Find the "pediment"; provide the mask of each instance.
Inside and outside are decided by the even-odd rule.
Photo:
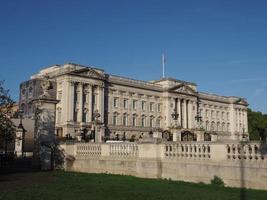
[[[87,78],[92,78],[101,79],[101,80],[105,79],[105,75],[101,73],[100,73],[92,68],[85,68],[87,69],[78,70],[73,73],[80,76],[89,77]]]
[[[190,87],[183,83],[172,87],[167,90],[171,92],[176,92],[186,94],[195,95],[196,93],[197,92]]]

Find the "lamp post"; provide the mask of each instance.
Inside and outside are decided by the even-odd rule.
[[[24,149],[25,137],[25,133],[26,131],[23,126],[22,121],[23,110],[21,110],[17,113],[19,113],[20,122],[17,128],[16,137],[17,142],[16,143],[16,152],[21,152],[21,155],[23,158],[24,154]]]
[[[101,135],[99,137],[99,134],[101,134],[99,129],[99,126],[101,123],[99,119],[101,116],[98,112],[98,110],[96,110],[93,114],[93,130],[92,128],[93,134],[93,138],[94,142],[101,142]]]
[[[199,98],[197,98],[197,116],[196,114],[195,118],[198,124],[198,128],[200,129],[201,127],[202,118],[201,114],[200,109],[199,110],[200,104],[201,102]]]
[[[174,121],[174,125],[173,129],[174,127],[173,139],[172,137],[173,141],[177,141],[177,134],[179,134],[175,131],[178,131],[175,129],[179,128],[178,124],[178,120],[179,114],[177,112],[177,104],[178,100],[179,99],[175,98],[175,104],[173,112],[171,115],[171,116]]]

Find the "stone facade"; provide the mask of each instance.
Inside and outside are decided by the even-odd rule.
[[[247,113],[247,103],[245,99],[237,97],[228,97],[199,92],[196,84],[171,78],[164,78],[160,80],[152,81],[141,81],[113,75],[106,73],[101,69],[68,63],[61,66],[57,65],[42,70],[37,74],[32,76],[30,81],[21,84],[20,106],[28,107],[27,102],[23,96],[25,85],[43,78],[48,77],[53,80],[56,86],[53,95],[59,102],[56,107],[56,126],[58,135],[63,136],[70,135],[74,137],[84,132],[90,134],[94,124],[94,113],[100,113],[99,121],[105,129],[105,134],[103,137],[110,139],[132,139],[136,140],[146,137],[149,133],[153,133],[154,137],[173,137],[173,140],[196,140],[200,141],[207,140],[240,140],[248,136]]]

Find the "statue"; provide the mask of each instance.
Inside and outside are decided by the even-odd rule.
[[[53,89],[53,87],[51,81],[50,81],[48,76],[46,76],[43,81],[42,80],[41,86],[43,93],[43,94],[39,96],[42,98],[51,98],[51,95],[47,92],[51,89]]]

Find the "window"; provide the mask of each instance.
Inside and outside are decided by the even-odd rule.
[[[212,109],[211,114],[211,118],[214,118],[214,111]]]
[[[124,99],[123,101],[123,105],[124,109],[127,109],[128,107],[128,99]]]
[[[216,130],[219,131],[220,129],[220,122],[217,122],[217,126]]]
[[[158,107],[158,112],[161,112],[161,104],[159,102]]]
[[[222,131],[225,131],[225,123],[222,123]]]
[[[133,109],[136,110],[137,106],[137,100],[133,100]]]
[[[147,110],[145,109],[146,105],[146,102],[144,101],[142,101],[142,111],[143,111]]]
[[[150,104],[150,110],[151,112],[154,111],[154,103],[152,101]]]
[[[114,98],[114,100],[113,104],[114,108],[117,108],[118,106],[118,98]]]
[[[127,115],[125,113],[123,116],[123,125],[126,126],[127,126],[127,120],[128,122]]]
[[[208,117],[208,110],[205,111],[205,116]]]
[[[149,123],[150,127],[153,127],[154,123],[153,125],[153,117],[150,117],[150,125]]]
[[[229,112],[227,112],[227,120],[229,120]]]
[[[217,111],[216,118],[219,119],[219,111]]]
[[[145,116],[142,116],[141,122],[141,126],[144,127],[145,127],[145,120],[146,120]]]
[[[231,131],[230,130],[230,123],[227,123],[227,132]]]
[[[156,127],[161,127],[161,121],[159,117],[156,121]]]
[[[222,112],[222,120],[224,120],[224,112]]]
[[[132,126],[136,126],[136,115],[133,115],[132,120]]]
[[[117,114],[113,115],[113,125],[117,125],[117,115],[115,115]]]

